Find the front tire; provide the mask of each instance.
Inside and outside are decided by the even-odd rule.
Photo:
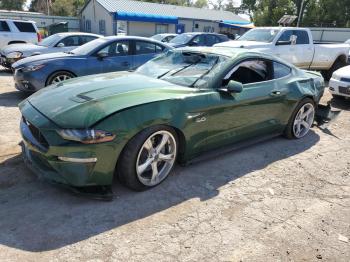
[[[166,179],[175,165],[178,149],[178,139],[175,131],[167,126],[161,125],[148,128],[142,131],[129,141],[123,151],[118,161],[117,170],[119,180],[128,187],[136,191],[142,191],[158,185]]]
[[[315,104],[313,100],[309,98],[304,98],[298,105],[294,111],[289,121],[284,133],[284,136],[289,139],[299,139],[305,136],[309,131],[314,121],[315,113]]]
[[[72,73],[65,71],[60,71],[53,74],[49,77],[47,81],[46,86],[49,85],[56,84],[58,83],[69,79],[75,77]]]

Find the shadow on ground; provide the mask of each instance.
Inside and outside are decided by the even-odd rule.
[[[0,95],[0,108],[1,106],[6,107],[17,107],[20,102],[27,98],[30,94],[19,91],[10,91],[12,92],[2,93]]]
[[[332,100],[330,102],[332,107],[337,109],[350,111],[350,99],[340,98],[332,98]]]
[[[214,197],[218,194],[221,187],[254,171],[260,170],[273,163],[300,153],[314,146],[319,140],[319,136],[312,131],[305,138],[298,140],[289,140],[279,137],[236,151],[226,152],[209,160],[196,163],[186,167],[177,166],[171,176],[159,186],[150,190],[138,193],[130,191],[116,183],[113,189],[117,196],[113,202],[103,202],[77,197],[65,191],[33,178],[29,179],[22,183],[2,189],[0,197],[0,245],[4,245],[18,249],[35,252],[57,249],[86,239],[135,221],[152,215],[180,204],[190,199],[197,198],[201,201],[205,201]],[[0,165],[0,175],[5,167],[11,168],[11,161],[18,164],[18,160],[11,159]],[[23,165],[13,170],[24,176],[27,174]]]

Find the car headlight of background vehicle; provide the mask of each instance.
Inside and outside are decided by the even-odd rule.
[[[42,64],[38,64],[40,65],[33,65],[27,66],[23,68],[22,69],[23,72],[29,72],[36,71],[44,67],[46,65]]]
[[[6,54],[6,58],[12,59],[16,59],[21,58],[23,54],[21,52],[15,51],[17,52],[12,52],[7,55]]]
[[[107,142],[112,141],[115,137],[115,135],[109,132],[100,130],[90,129],[65,129],[57,131],[61,137],[67,140],[76,141],[86,144],[93,144]]]

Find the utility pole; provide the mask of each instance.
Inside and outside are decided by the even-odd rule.
[[[303,10],[304,0],[302,0],[300,9],[297,22],[297,27],[299,27],[301,18],[302,10]]]
[[[46,0],[47,6],[47,14],[49,17],[50,13],[50,9],[49,11],[50,5],[50,0]]]

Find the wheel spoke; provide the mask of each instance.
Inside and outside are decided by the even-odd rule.
[[[144,147],[149,153],[152,148],[153,150],[153,145],[150,139],[147,139],[147,140],[144,145]]]
[[[152,159],[148,159],[142,164],[137,166],[137,172],[138,174],[142,174],[151,164],[152,163]]]
[[[302,125],[307,129],[311,126],[305,121],[302,121],[301,124]]]
[[[310,107],[307,111],[302,114],[301,118],[304,119],[310,115],[313,111],[312,107],[311,109]]]
[[[160,152],[168,141],[169,137],[169,135],[167,134],[163,134],[163,135],[162,139],[160,143],[156,148],[156,151],[158,155]]]
[[[152,173],[151,182],[153,182],[157,179],[158,173],[158,169],[157,162],[152,162],[151,166],[152,168]]]
[[[172,161],[174,157],[174,155],[172,154],[164,154],[160,153],[158,157],[160,160],[167,161]]]

